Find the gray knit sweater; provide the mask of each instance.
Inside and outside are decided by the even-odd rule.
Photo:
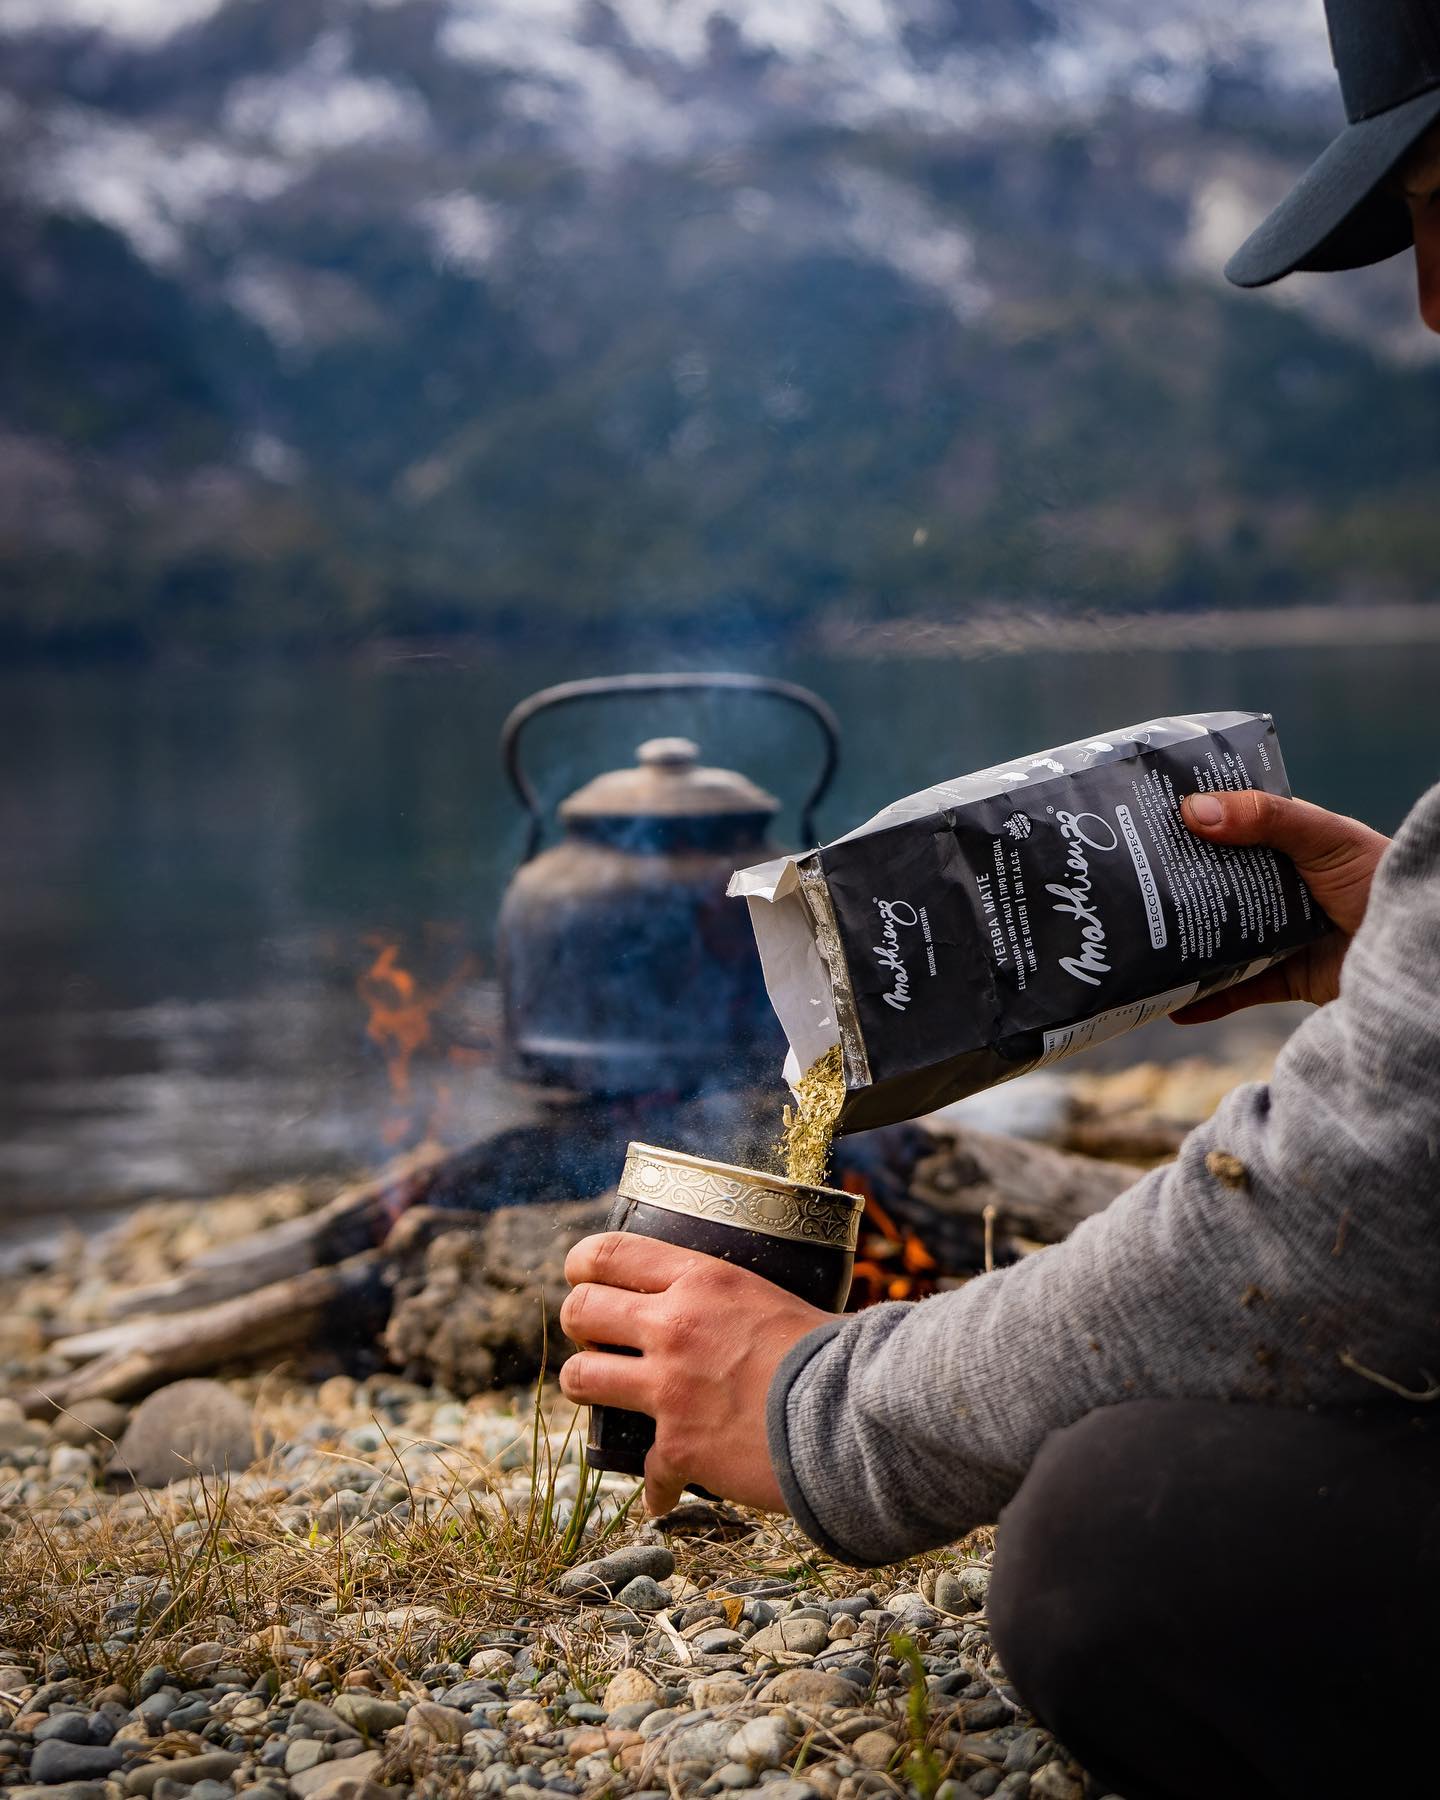
[[[1414,808],[1379,867],[1365,921],[1346,958],[1340,998],[1308,1018],[1283,1049],[1271,1081],[1233,1090],[1210,1122],[1189,1134],[1176,1163],[1148,1174],[1060,1245],[921,1304],[888,1304],[818,1328],[792,1348],[770,1388],[768,1429],[772,1461],[792,1515],[812,1538],[846,1560],[875,1565],[951,1541],[994,1517],[1017,1488],[1047,1435],[1099,1407],[1143,1396],[1227,1398],[1281,1404],[1348,1403],[1381,1397],[1373,1374],[1418,1391],[1440,1376],[1440,786]],[[1211,1173],[1206,1155],[1218,1149],[1244,1166]]]

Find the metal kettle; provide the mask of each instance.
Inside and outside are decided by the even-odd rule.
[[[747,910],[724,895],[733,869],[778,853],[767,837],[780,802],[741,773],[701,765],[699,746],[687,738],[653,738],[639,744],[635,766],[599,775],[560,804],[561,841],[543,852],[544,812],[519,757],[522,732],[540,712],[585,700],[719,689],[766,695],[808,712],[823,733],[822,766],[801,809],[802,837],[815,842],[813,815],[837,767],[839,728],[834,713],[818,696],[795,684],[742,674],[622,675],[567,683],[538,692],[512,710],[501,731],[501,762],[531,820],[526,854],[501,903],[497,947],[503,1014],[503,1066],[514,1077],[592,1095],[683,1094],[776,1077],[785,1044],[767,997]]]

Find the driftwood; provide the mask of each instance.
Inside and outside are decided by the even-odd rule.
[[[62,1338],[51,1347],[78,1366],[32,1402],[38,1412],[90,1398],[132,1399],[166,1382],[236,1363],[321,1347],[381,1349],[394,1366],[462,1393],[534,1373],[548,1332],[552,1363],[562,1352],[554,1322],[563,1294],[563,1259],[572,1242],[603,1224],[607,1198],[583,1196],[601,1168],[618,1168],[628,1121],[620,1120],[575,1144],[560,1133],[508,1133],[459,1153],[412,1156],[314,1213],[200,1257],[173,1280],[120,1297],[108,1326]],[[835,1180],[869,1193],[883,1218],[918,1240],[941,1275],[971,1274],[983,1266],[988,1247],[1003,1259],[1060,1239],[1134,1180],[1134,1169],[977,1131],[932,1132],[909,1125],[837,1145]],[[535,1196],[525,1206],[495,1206],[518,1191],[522,1176]]]
[[[198,1310],[132,1321],[61,1340],[53,1348],[84,1365],[32,1397],[26,1409],[40,1414],[71,1406],[82,1398],[131,1399],[176,1379],[322,1342],[347,1342],[359,1335],[373,1337],[389,1310],[388,1268],[383,1251],[371,1250]]]

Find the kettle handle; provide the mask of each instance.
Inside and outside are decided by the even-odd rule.
[[[821,769],[802,805],[800,816],[801,836],[807,846],[816,842],[814,813],[830,786],[838,765],[840,728],[837,716],[824,700],[800,684],[744,673],[700,673],[630,674],[570,681],[541,690],[515,706],[505,720],[499,741],[502,765],[531,821],[523,861],[529,861],[538,850],[545,823],[539,798],[520,761],[520,740],[524,729],[537,714],[552,707],[595,698],[709,690],[726,690],[767,695],[805,710],[818,723],[825,744]]]

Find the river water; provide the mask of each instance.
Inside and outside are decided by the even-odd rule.
[[[496,904],[523,844],[523,817],[497,766],[496,737],[508,707],[537,687],[622,666],[621,659],[557,647],[544,653],[378,654],[366,664],[227,672],[113,669],[0,677],[0,812],[7,865],[0,900],[0,1233],[150,1194],[201,1194],[289,1174],[363,1166],[431,1121],[457,1139],[485,1128],[508,1103],[489,1066],[495,996],[487,979]],[[900,794],[977,766],[1162,713],[1237,706],[1272,710],[1296,791],[1391,829],[1437,772],[1440,644],[1411,647],[1015,655],[978,662],[893,653],[841,658],[750,646],[716,663],[804,681],[831,702],[846,725],[841,774],[820,818],[823,835],[835,836]],[[706,759],[743,769],[792,804],[815,769],[817,743],[804,721],[770,703],[726,697],[609,703],[556,715],[534,727],[530,754],[537,783],[551,804],[596,771],[625,763],[643,737],[679,732],[699,739]],[[444,991],[433,1048],[417,1056],[411,1092],[399,1094],[367,1026],[362,973],[382,958],[370,998],[396,999],[386,970],[404,966],[424,993]],[[660,652],[639,666],[695,667]],[[794,842],[793,803],[779,834]]]

